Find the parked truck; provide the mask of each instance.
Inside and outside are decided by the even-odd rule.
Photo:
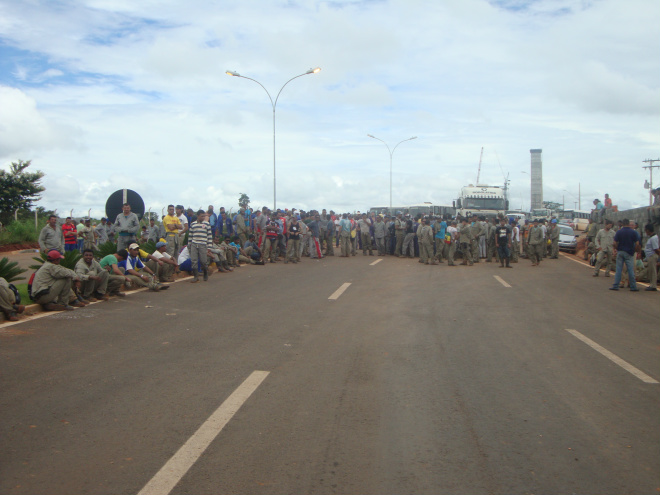
[[[496,217],[500,215],[504,215],[508,208],[508,202],[505,197],[504,189],[498,186],[478,185],[476,186],[472,185],[466,186],[461,189],[460,195],[456,202],[456,212],[458,216],[468,216],[474,214],[487,217]]]

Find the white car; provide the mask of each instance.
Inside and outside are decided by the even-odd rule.
[[[575,254],[577,247],[577,238],[574,231],[570,226],[563,224],[558,224],[558,228],[560,229],[558,245],[560,250],[568,251]]]

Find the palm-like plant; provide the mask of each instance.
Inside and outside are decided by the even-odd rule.
[[[8,283],[25,278],[20,276],[23,273],[27,271],[27,269],[20,268],[17,262],[11,262],[7,257],[3,257],[0,261],[0,277],[5,279]]]
[[[106,242],[98,245],[96,250],[94,254],[100,259],[102,259],[106,256],[111,254],[115,254],[117,252],[117,248],[116,244],[111,241]]]
[[[156,243],[152,240],[150,240],[140,245],[140,249],[150,254],[154,252],[156,249]]]

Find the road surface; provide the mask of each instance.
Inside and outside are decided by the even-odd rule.
[[[144,292],[0,329],[0,494],[405,494],[651,494],[660,491],[660,301],[657,293],[606,290],[612,279],[590,277],[592,271],[571,257],[545,261],[536,269],[523,259],[510,270],[486,262],[471,267],[425,266],[409,259],[358,257],[304,260],[300,265],[244,266],[234,273],[213,275],[207,283],[180,282],[164,293]]]

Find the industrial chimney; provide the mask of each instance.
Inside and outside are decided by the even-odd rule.
[[[542,149],[530,149],[531,159],[531,210],[543,208],[543,195],[542,172]]]

